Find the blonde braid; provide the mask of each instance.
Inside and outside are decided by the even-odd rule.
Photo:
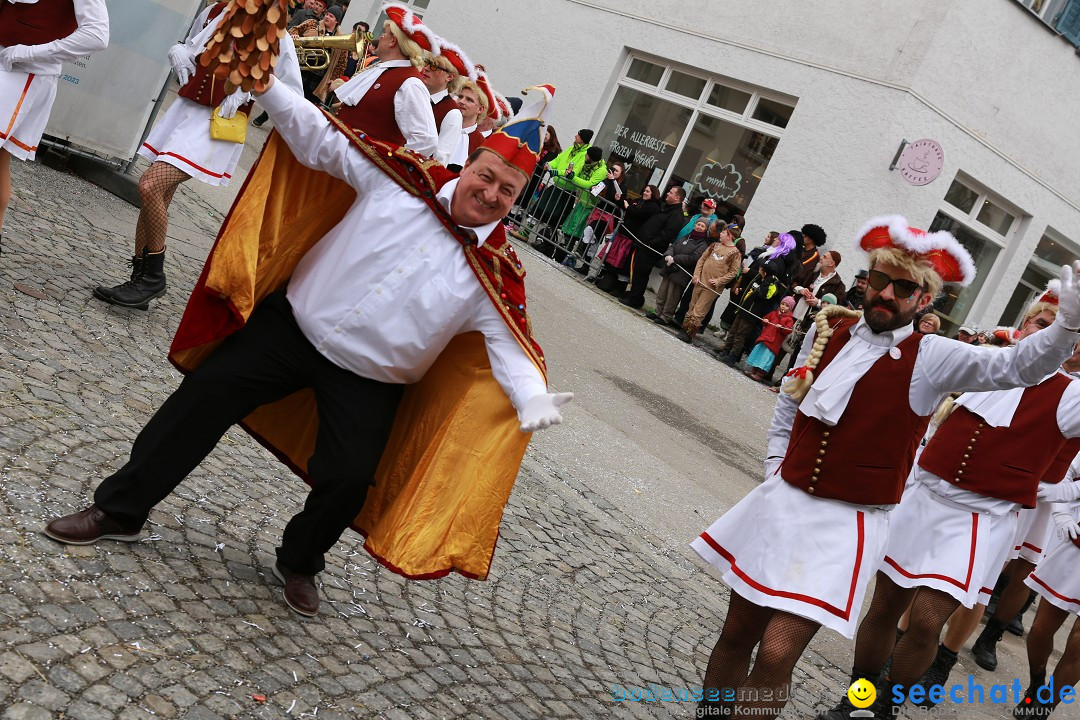
[[[847,317],[858,318],[862,316],[862,312],[837,305],[828,305],[816,314],[815,318],[816,330],[816,335],[814,343],[804,366],[795,369],[787,374],[788,381],[784,386],[784,392],[796,400],[801,400],[809,390],[814,380],[813,371],[817,368],[827,344],[833,333],[834,329],[829,323],[829,319],[833,317]]]

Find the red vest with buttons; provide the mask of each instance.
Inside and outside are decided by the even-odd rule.
[[[486,139],[478,129],[475,129],[467,135],[469,151],[470,156],[477,150],[484,141]]]
[[[12,3],[3,0],[0,4],[0,46],[25,45],[39,45],[48,43],[71,35],[78,27],[73,0],[40,0],[34,4]]]
[[[931,417],[920,416],[911,409],[909,397],[910,385],[922,335],[914,333],[899,344],[900,358],[896,360],[888,353],[876,361],[856,384],[843,415],[834,427],[798,412],[791,431],[789,445],[780,472],[785,481],[817,497],[865,505],[895,504],[899,502],[919,444]],[[820,374],[850,339],[850,330],[857,320],[847,318],[840,321],[824,351],[816,373]]]
[[[457,103],[448,95],[438,102],[434,104],[432,108],[435,119],[437,130],[441,132],[442,124],[445,117],[452,110],[459,110]]]
[[[1008,427],[993,427],[986,424],[981,417],[962,406],[957,407],[937,431],[919,458],[919,466],[954,485],[986,496],[1014,502],[1029,508],[1036,506],[1038,482],[1047,477],[1048,470],[1067,442],[1058,425],[1057,410],[1064,392],[1071,380],[1058,372],[1038,385],[1026,389]],[[1065,476],[1063,469],[1056,479]]]
[[[214,77],[207,67],[203,66],[197,57],[195,61],[196,71],[186,84],[179,90],[178,95],[201,105],[211,108],[216,108],[223,102],[226,96],[225,89],[225,80]],[[228,4],[220,1],[210,11],[204,24],[204,28],[220,15]],[[253,101],[240,107],[239,111],[250,116],[253,105]]]
[[[1072,462],[1080,452],[1080,438],[1072,438],[1067,440],[1063,448],[1054,459],[1045,472],[1042,481],[1049,484],[1056,484],[1062,481]]]
[[[357,104],[353,106],[342,104],[337,113],[337,119],[356,132],[368,135],[376,140],[397,145],[404,145],[406,140],[397,123],[394,99],[398,90],[407,79],[414,77],[419,78],[421,74],[412,66],[389,68],[385,70]]]

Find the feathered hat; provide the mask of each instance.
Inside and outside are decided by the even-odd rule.
[[[544,128],[546,124],[543,118],[556,88],[550,85],[542,85],[525,89],[522,94],[528,94],[530,90],[538,91],[533,101],[523,106],[520,112],[509,122],[500,129],[495,131],[481,144],[480,149],[496,153],[506,162],[520,171],[528,178],[532,176],[543,144]]]
[[[422,49],[438,55],[440,50],[439,38],[413,13],[412,9],[406,6],[392,3],[384,6],[383,10],[387,16],[388,20],[395,24],[401,31]]]
[[[867,252],[880,248],[893,247],[917,258],[929,261],[944,283],[954,283],[967,287],[976,277],[976,267],[970,254],[949,232],[942,230],[931,233],[914,227],[910,227],[906,219],[898,215],[893,215],[874,218],[865,223],[858,233],[860,247]]]

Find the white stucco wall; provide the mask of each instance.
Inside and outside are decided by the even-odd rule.
[[[993,268],[984,268],[988,282],[967,320],[986,326],[996,322],[1047,225],[1080,242],[1080,174],[1071,168],[1080,151],[1074,118],[1080,116],[1080,60],[1070,46],[1044,29],[1011,0],[906,0],[855,13],[845,0],[716,3],[705,0],[547,0],[432,0],[425,19],[433,29],[461,45],[474,60],[485,64],[496,87],[509,96],[527,85],[548,81],[559,88],[550,120],[567,142],[579,127],[600,127],[626,52],[636,50],[798,98],[798,104],[747,212],[748,238],[814,221],[829,231],[829,246],[845,255],[840,274],[849,278],[862,263],[852,245],[855,230],[870,216],[898,211],[923,228],[932,220],[952,179],[960,170],[1025,213]],[[924,187],[912,187],[888,167],[902,139],[936,138],[945,149],[945,167],[939,179]]]

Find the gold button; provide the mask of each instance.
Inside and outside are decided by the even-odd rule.
[[[827,442],[826,440],[822,440],[820,444],[822,447],[826,447],[827,446]]]
[[[960,483],[962,481],[960,477],[956,477],[954,480],[956,483]]]
[[[824,456],[826,452],[824,449],[820,449],[822,450],[819,450],[819,456]]]
[[[969,451],[973,449],[973,445],[971,444],[969,444],[966,449]]]
[[[980,431],[979,430],[975,430],[973,434],[974,436],[978,436],[980,435]]]
[[[830,433],[830,431],[824,431],[823,433],[823,437],[829,437]]]
[[[816,465],[820,465],[822,464],[822,460],[820,458],[815,461]]]
[[[813,494],[815,493],[815,488],[813,487],[809,487],[807,490],[808,493]]]
[[[964,471],[962,470],[958,470],[957,473],[957,475],[963,475],[964,473]]]
[[[966,467],[966,462],[963,462],[963,460],[960,464],[961,467]]]

